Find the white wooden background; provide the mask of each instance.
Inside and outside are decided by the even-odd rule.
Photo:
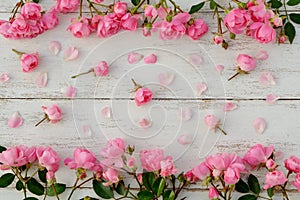
[[[199,41],[193,41],[186,37],[178,41],[161,41],[155,36],[145,39],[139,31],[135,33],[122,32],[112,38],[100,39],[94,34],[88,38],[80,39],[74,38],[66,29],[72,16],[76,18],[77,14],[60,15],[60,21],[58,26],[34,39],[13,41],[0,38],[0,73],[7,73],[12,77],[8,83],[0,83],[0,140],[2,146],[25,145],[50,146],[57,150],[62,158],[70,156],[75,148],[84,146],[98,154],[109,138],[122,137],[130,144],[135,144],[138,149],[159,147],[165,149],[166,153],[173,156],[179,169],[186,171],[202,161],[206,155],[218,152],[235,152],[242,156],[249,147],[258,143],[265,145],[274,144],[276,149],[284,151],[286,156],[292,155],[300,156],[300,139],[299,135],[300,123],[300,60],[299,56],[300,44],[300,36],[296,37],[293,45],[285,44],[279,46],[275,44],[263,45],[243,36],[237,36],[237,40],[228,42],[230,46],[227,51],[212,43],[212,35],[209,33]],[[241,76],[229,82],[226,79],[236,71],[235,59],[238,53],[254,55],[260,50],[266,50],[269,54],[269,59],[258,63],[257,69],[247,76]],[[149,105],[137,109],[132,100],[132,95],[127,92],[132,88],[130,78],[134,78],[139,82],[146,85],[154,91],[154,101]],[[40,66],[30,74],[23,73],[17,56],[11,50],[12,48],[29,52],[40,52]],[[43,116],[40,106],[56,103],[62,107],[64,118],[61,122],[55,125],[44,123],[37,127],[33,126]],[[111,71],[108,77],[97,79],[90,74],[72,81],[70,76],[88,69],[101,60],[107,60],[111,66]],[[52,56],[48,50],[48,43],[55,40],[61,42],[63,50],[70,46],[79,48],[80,56],[76,61],[63,62],[63,51],[57,56]],[[129,51],[136,51],[145,55],[156,53],[159,61],[156,66],[145,65],[141,62],[135,65],[129,65],[125,59]],[[210,132],[203,122],[204,115],[214,113],[222,119],[223,128],[228,132],[227,136]],[[64,182],[71,187],[76,175],[64,166],[62,161],[57,177],[59,182]],[[14,111],[19,111],[24,119],[24,124],[20,128],[10,129],[7,125],[8,118]],[[260,73],[269,70],[275,77],[277,86],[261,86],[258,81]],[[173,72],[175,76],[174,82],[166,88],[158,84],[157,75],[162,72]],[[207,190],[196,188],[184,190],[184,195],[191,199],[207,199]],[[256,134],[251,124],[256,117],[264,117],[267,122],[267,130],[262,134]],[[15,0],[0,1],[0,19],[8,19]],[[181,123],[177,116],[181,107],[192,107],[194,116],[191,121]],[[20,199],[23,195],[12,188],[0,189],[1,199]],[[49,81],[46,88],[38,88],[34,82],[40,72],[48,72]],[[209,24],[210,31],[216,31],[216,24],[212,17],[212,13],[206,9],[199,16]],[[154,126],[145,131],[137,126],[137,120],[145,116],[151,117]],[[199,97],[194,95],[193,86],[199,82],[206,82],[209,89],[205,94]],[[190,134],[193,138],[193,144],[185,146],[179,145],[176,141],[178,135],[183,133]],[[61,90],[69,85],[75,86],[79,90],[75,99],[67,99]],[[222,107],[227,99],[238,104],[237,110],[224,114]],[[102,119],[100,111],[103,106],[111,106],[113,114],[112,119]],[[275,105],[265,104],[265,96],[271,92],[281,97]],[[193,55],[200,55],[204,62],[198,66],[193,66],[187,61]],[[89,188],[75,192],[74,199],[81,198],[85,195],[96,196]],[[187,4],[184,0],[177,0],[185,9],[199,1],[194,0]],[[214,70],[217,63],[225,66],[224,72],[220,75]],[[53,6],[55,2],[41,0],[44,9]],[[298,194],[291,188],[291,199],[299,199]],[[85,133],[81,127],[88,126],[92,129],[90,133]],[[68,190],[62,197],[63,200],[69,192]],[[299,33],[300,27],[296,26]]]

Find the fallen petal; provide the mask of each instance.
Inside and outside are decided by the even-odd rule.
[[[3,82],[7,82],[10,78],[8,74],[4,73],[0,75],[0,82],[5,83]]]
[[[43,72],[45,73],[42,73],[37,77],[35,82],[38,87],[42,88],[46,87],[46,86],[48,82],[48,77],[47,72]]]
[[[263,51],[259,51],[256,55],[255,58],[259,60],[264,60],[268,59],[269,55],[268,55],[267,51],[261,50]]]
[[[77,93],[77,89],[76,88],[72,86],[68,86],[65,90],[65,92],[64,92],[66,97],[70,98],[74,98],[75,97]]]
[[[184,145],[191,144],[192,140],[191,136],[186,134],[184,134],[180,135],[177,139],[177,142],[182,145]]]
[[[261,134],[265,131],[266,125],[266,123],[264,119],[259,117],[260,118],[256,118],[253,123],[254,128],[257,133]]]
[[[144,58],[144,62],[147,64],[153,64],[157,62],[157,58],[155,54],[152,54]]]
[[[111,108],[107,106],[105,108],[104,106],[101,110],[101,113],[103,118],[107,118],[108,119],[112,117]]]
[[[216,65],[216,69],[219,73],[220,75],[223,71],[224,69],[224,66],[222,65]]]
[[[7,123],[10,128],[15,128],[19,127],[23,124],[23,120],[20,114],[18,113],[20,112],[14,112],[10,118],[9,118]]]
[[[201,64],[202,63],[202,59],[200,55],[194,54],[192,55],[190,55],[189,58],[189,62],[194,65],[196,65],[196,66]]]
[[[149,120],[145,118],[142,118],[139,122],[140,127],[146,129],[151,127],[152,126],[152,122]]]
[[[274,104],[279,98],[280,97],[274,94],[268,94],[266,97],[266,103],[270,104]]]
[[[134,52],[132,52],[128,54],[128,63],[130,64],[134,64],[138,63],[141,59],[143,59],[144,56],[141,54]]]
[[[176,76],[172,73],[167,72],[165,73],[161,73],[158,75],[158,79],[159,83],[166,86],[171,84],[173,81],[175,77]]]
[[[49,50],[52,55],[57,55],[61,50],[61,46],[60,42],[56,41],[51,41],[53,42],[50,42],[48,46]]]
[[[68,61],[73,60],[77,58],[78,58],[79,54],[79,52],[77,48],[71,46],[67,48],[64,52],[64,57],[63,57],[65,61]]]
[[[87,136],[92,136],[92,131],[89,125],[83,125],[82,127],[83,133]]]
[[[188,121],[192,118],[193,114],[192,109],[187,107],[183,108],[181,108],[180,115],[180,119],[183,121]]]
[[[201,83],[196,84],[195,88],[196,92],[196,95],[199,96],[203,94],[207,89],[207,85],[205,83],[201,82]]]
[[[274,78],[270,72],[262,72],[260,76],[259,81],[261,85],[275,85],[276,83],[274,79]]]
[[[226,102],[223,108],[223,111],[227,112],[230,111],[237,109],[238,106],[236,106],[238,105],[232,102]]]

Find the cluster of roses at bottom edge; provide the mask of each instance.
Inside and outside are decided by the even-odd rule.
[[[64,162],[70,169],[75,169],[77,172],[77,176],[80,180],[86,178],[86,172],[91,171],[95,173],[95,178],[103,180],[106,186],[118,183],[123,178],[120,176],[120,172],[125,172],[135,173],[137,169],[137,164],[136,160],[133,155],[134,147],[130,146],[126,146],[125,141],[120,138],[116,138],[108,141],[106,146],[100,152],[104,159],[100,161],[98,161],[94,153],[86,149],[78,148],[75,149],[73,158],[66,158]],[[178,172],[174,165],[171,156],[164,157],[164,151],[161,149],[152,149],[148,150],[140,150],[140,159],[143,169],[150,172],[155,171],[159,171],[160,175],[164,177],[169,176]],[[142,181],[142,177],[140,173],[137,176],[141,184]]]
[[[283,171],[279,169],[280,165],[275,160],[276,153],[273,145],[267,146],[265,147],[260,144],[256,144],[248,150],[243,158],[235,154],[229,153],[219,153],[207,157],[205,161],[195,167],[186,173],[185,174],[186,179],[191,183],[195,183],[199,181],[208,186],[210,182],[214,184],[219,181],[222,181],[228,186],[236,184],[240,179],[242,174],[247,174],[251,171],[265,168],[267,171],[265,177],[264,190],[278,186],[282,186],[288,182],[290,175],[294,173],[292,184],[300,191],[300,158],[292,156],[284,160],[284,168],[288,170],[286,176]],[[210,199],[219,199],[220,192],[212,185],[209,189],[209,193],[208,195]],[[281,153],[277,152],[279,158]]]

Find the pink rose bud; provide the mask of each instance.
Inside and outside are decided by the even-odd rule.
[[[72,18],[71,21],[72,23],[68,26],[67,30],[71,32],[72,33],[74,37],[81,38],[86,37],[90,35],[91,31],[89,27],[89,22],[88,18],[84,17],[83,17],[79,20]]]
[[[208,195],[210,199],[218,199],[219,195],[219,194],[216,188],[212,187],[210,187],[209,190],[209,195]]]
[[[282,18],[280,17],[275,17],[273,22],[276,27],[281,27],[283,24]]]
[[[287,169],[291,172],[298,173],[300,173],[300,158],[294,156],[290,156],[289,158],[284,161],[284,162],[286,169]]]
[[[25,19],[32,20],[37,20],[41,18],[41,9],[40,5],[39,5],[36,3],[26,3],[22,6],[21,11],[21,15],[25,17]]]
[[[277,185],[282,185],[288,180],[283,173],[284,172],[282,172],[278,170],[274,170],[276,171],[268,172],[266,175],[265,183],[264,188],[266,190],[273,187]]]
[[[145,8],[144,12],[144,16],[146,17],[155,18],[157,15],[158,14],[156,9],[151,5],[147,5]]]
[[[48,107],[44,106],[42,106],[42,110],[44,111],[45,115],[45,117],[39,122],[34,126],[38,126],[41,123],[46,120],[54,124],[60,121],[63,117],[62,112],[59,106],[55,104],[52,104],[52,105]]]
[[[238,8],[231,10],[226,16],[224,19],[224,23],[229,30],[231,32],[235,34],[240,34],[246,29],[250,22],[250,15],[246,10]]]
[[[95,77],[96,76],[104,76],[108,75],[109,71],[109,69],[108,65],[106,61],[102,61],[98,63],[94,68]]]
[[[64,162],[65,166],[66,165],[71,169],[80,169],[93,170],[96,165],[97,165],[97,161],[96,157],[93,153],[86,149],[78,148],[76,148],[74,152],[74,159],[70,158],[66,158]]]
[[[219,44],[221,44],[224,40],[223,36],[221,35],[215,35],[213,38],[214,43],[218,45]]]
[[[283,35],[279,37],[279,41],[277,42],[281,43],[285,43],[287,41],[288,37],[289,36]]]
[[[37,53],[34,53],[30,54],[22,54],[21,59],[22,68],[23,72],[30,72],[35,69],[38,65],[39,64],[38,59],[38,55]]]
[[[206,115],[205,118],[205,123],[211,130],[216,131],[216,129],[220,130],[224,135],[228,135],[227,134],[224,130],[219,127],[219,122],[220,122],[218,118],[214,115]]]
[[[266,163],[266,167],[270,170],[272,170],[276,168],[277,166],[273,159],[268,159]]]
[[[130,168],[136,167],[135,166],[135,162],[136,162],[134,158],[132,157],[131,157],[127,160],[126,165]]]
[[[186,34],[192,39],[194,40],[198,40],[199,39],[208,32],[208,27],[206,23],[201,19],[197,19],[192,21],[194,22],[188,26]]]
[[[113,9],[113,10],[117,17],[121,17],[125,15],[127,12],[127,3],[125,2],[121,2],[119,1],[115,3]]]
[[[256,61],[250,56],[246,54],[240,54],[237,56],[237,60],[238,66],[237,73],[230,77],[228,80],[229,81],[235,77],[240,74],[246,74],[250,71],[254,70],[256,67]]]
[[[57,0],[55,7],[55,10],[62,13],[66,13],[74,11],[76,11],[78,7],[80,4],[80,0]]]
[[[298,190],[300,193],[300,174],[299,172],[296,176],[294,182],[293,180],[293,184]]]
[[[152,91],[147,88],[139,88],[135,93],[135,102],[137,106],[141,106],[145,104],[146,104],[152,100]]]

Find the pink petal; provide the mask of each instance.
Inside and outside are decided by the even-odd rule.
[[[263,51],[259,51],[256,55],[255,58],[259,60],[264,60],[268,59],[269,55],[268,55],[267,51],[261,50]]]
[[[10,128],[16,128],[20,127],[23,123],[23,120],[19,113],[20,112],[14,112],[10,118],[9,118],[7,123]]]
[[[108,119],[112,117],[111,108],[107,106],[105,108],[104,106],[101,110],[101,113],[103,118],[107,118]]]
[[[181,120],[184,121],[188,121],[192,118],[193,114],[192,109],[187,107],[183,108],[181,108],[180,117]]]
[[[195,88],[196,92],[196,95],[199,96],[203,94],[207,89],[207,85],[205,83],[201,82],[201,83],[196,84]]]
[[[158,79],[159,83],[166,86],[171,84],[173,81],[175,77],[176,76],[172,73],[167,72],[165,73],[161,73],[158,75]]]
[[[269,104],[274,104],[279,98],[280,97],[274,94],[268,94],[266,97],[266,102]]]
[[[82,127],[83,133],[87,136],[92,136],[92,131],[89,125],[83,125]]]
[[[151,127],[152,126],[152,122],[149,120],[145,118],[142,118],[139,122],[140,127],[146,129]]]
[[[7,82],[10,78],[8,74],[4,73],[0,75],[0,82],[5,83],[3,82]]]
[[[141,59],[143,59],[144,56],[141,54],[133,52],[132,52],[128,54],[128,63],[130,64],[134,64],[138,63]]]
[[[224,66],[222,65],[216,65],[216,70],[221,74],[223,72],[224,68]]]
[[[190,55],[189,58],[189,62],[194,65],[196,65],[196,66],[201,64],[202,63],[202,59],[200,55],[194,54],[192,55]]]
[[[144,58],[144,62],[147,64],[153,64],[157,62],[157,58],[155,54],[152,54]]]
[[[231,102],[226,102],[223,108],[223,111],[227,112],[230,111],[234,110],[238,107],[237,106],[235,103]]]
[[[61,50],[61,46],[60,42],[56,41],[53,41],[49,43],[48,48],[51,54],[53,55],[57,55]]]
[[[262,72],[260,76],[259,81],[261,85],[275,85],[276,83],[274,79],[274,78],[270,72]]]
[[[264,131],[266,127],[266,123],[264,119],[259,117],[260,118],[256,118],[253,123],[253,125],[255,129],[256,132],[260,134],[262,134]]]
[[[192,141],[192,139],[190,135],[185,134],[181,134],[177,139],[177,142],[182,145],[186,145],[191,143]]]
[[[47,83],[48,83],[48,79],[47,72],[43,72],[45,73],[42,73],[37,77],[35,82],[38,87],[42,88],[46,87]]]
[[[70,98],[74,98],[75,97],[77,93],[77,89],[76,88],[72,86],[68,86],[65,90],[64,92],[66,97]]]
[[[78,58],[79,54],[79,52],[77,48],[71,46],[67,48],[64,52],[64,57],[63,57],[65,61],[68,61],[73,60],[77,58]]]

